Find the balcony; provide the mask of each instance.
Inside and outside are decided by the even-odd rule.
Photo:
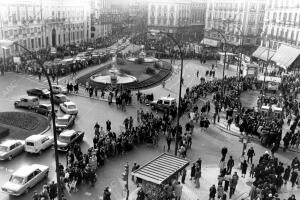
[[[66,18],[55,18],[53,19],[45,19],[44,22],[47,23],[64,23],[66,20]]]

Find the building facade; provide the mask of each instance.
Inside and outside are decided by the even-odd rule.
[[[251,45],[256,46],[260,44],[260,35],[262,31],[265,9],[265,0],[238,0],[240,1],[232,0],[209,0],[207,6],[206,12],[205,33],[205,37],[212,39],[219,40],[221,39],[216,30],[220,31],[226,37],[227,43],[232,44],[237,46],[243,43],[243,45]]]
[[[147,18],[148,29],[154,29],[166,31],[172,33],[177,33],[193,35],[198,32],[199,34],[204,27],[204,19],[206,7],[206,1],[202,0],[198,1],[188,0],[149,0],[148,3],[148,20]],[[200,29],[193,29],[190,27],[200,27]]]
[[[90,9],[90,5],[85,1],[59,0],[42,0],[38,1],[34,0],[18,0],[14,1],[0,1],[0,23],[1,33],[0,38],[15,41],[32,51],[36,51],[43,48],[60,46],[72,44],[75,45],[90,39],[90,15],[91,17]],[[24,51],[16,45],[4,51],[7,56],[17,55]],[[3,57],[3,51],[1,55]]]
[[[262,46],[266,47],[270,47],[271,49],[276,50],[280,47],[281,44],[285,44],[295,46],[300,46],[300,34],[299,36],[300,28],[300,1],[296,0],[268,0],[266,6],[266,12],[264,22],[262,37],[263,38],[262,42]]]
[[[112,24],[111,23],[109,19],[108,21],[109,16],[109,12],[111,7],[110,1],[108,0],[92,0],[91,5],[91,39],[95,39],[108,36],[111,32],[112,28]]]

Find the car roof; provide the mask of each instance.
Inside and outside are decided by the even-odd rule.
[[[40,135],[36,134],[38,135],[32,135],[25,139],[25,141],[37,141],[41,139],[47,137],[44,135]]]
[[[77,105],[73,102],[69,101],[70,102],[66,102],[63,104],[70,105]]]
[[[33,96],[25,96],[20,99],[28,99],[30,100],[35,99],[39,99],[37,97]]]
[[[72,115],[66,114],[64,115],[58,116],[57,119],[67,119]]]
[[[175,98],[169,97],[162,97],[159,99],[163,100],[167,100],[171,101],[175,100]]]
[[[76,131],[72,129],[68,130],[64,130],[64,131],[60,133],[60,136],[70,137],[71,136],[75,133],[76,133]]]
[[[43,106],[50,107],[51,105],[51,104],[46,103],[40,104],[38,104]]]
[[[65,96],[66,98],[66,95],[62,94],[58,94],[54,96],[61,97]]]
[[[30,174],[37,169],[38,169],[40,168],[38,167],[43,165],[34,164],[32,165],[27,165],[23,166],[15,171],[13,174],[15,176],[22,177],[26,177]]]
[[[9,147],[19,141],[17,140],[7,140],[3,142],[2,141],[1,146],[4,146]]]

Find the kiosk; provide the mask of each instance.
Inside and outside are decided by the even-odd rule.
[[[149,199],[154,200],[164,200],[166,195],[164,188],[165,185],[171,181],[177,180],[179,175],[181,171],[189,165],[189,161],[166,153],[164,153],[153,160],[149,162],[142,167],[138,169],[131,173],[132,175],[136,177],[139,183],[141,183],[141,188],[145,193]]]

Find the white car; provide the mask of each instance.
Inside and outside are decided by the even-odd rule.
[[[78,114],[78,110],[76,104],[74,102],[68,101],[70,102],[65,102],[61,104],[60,103],[60,108],[64,113],[68,114],[72,114],[76,115]]]
[[[34,187],[37,184],[43,179],[48,177],[49,169],[49,167],[47,166],[42,165],[38,164],[33,164],[31,165],[27,165],[20,168],[13,173],[9,179],[9,181],[5,183],[2,187],[2,191],[3,191],[11,195],[18,196],[28,192],[30,188]]]
[[[0,144],[0,160],[13,160],[11,159],[24,151],[24,141],[18,140],[8,140],[1,143]]]
[[[52,85],[52,90],[54,94],[59,94],[59,93],[63,94],[67,94],[68,92],[66,87],[61,85]]]
[[[54,140],[52,136],[40,135],[32,135],[25,139],[25,151],[29,153],[32,153],[37,154],[42,153],[40,152],[47,149],[54,144],[53,143]]]

